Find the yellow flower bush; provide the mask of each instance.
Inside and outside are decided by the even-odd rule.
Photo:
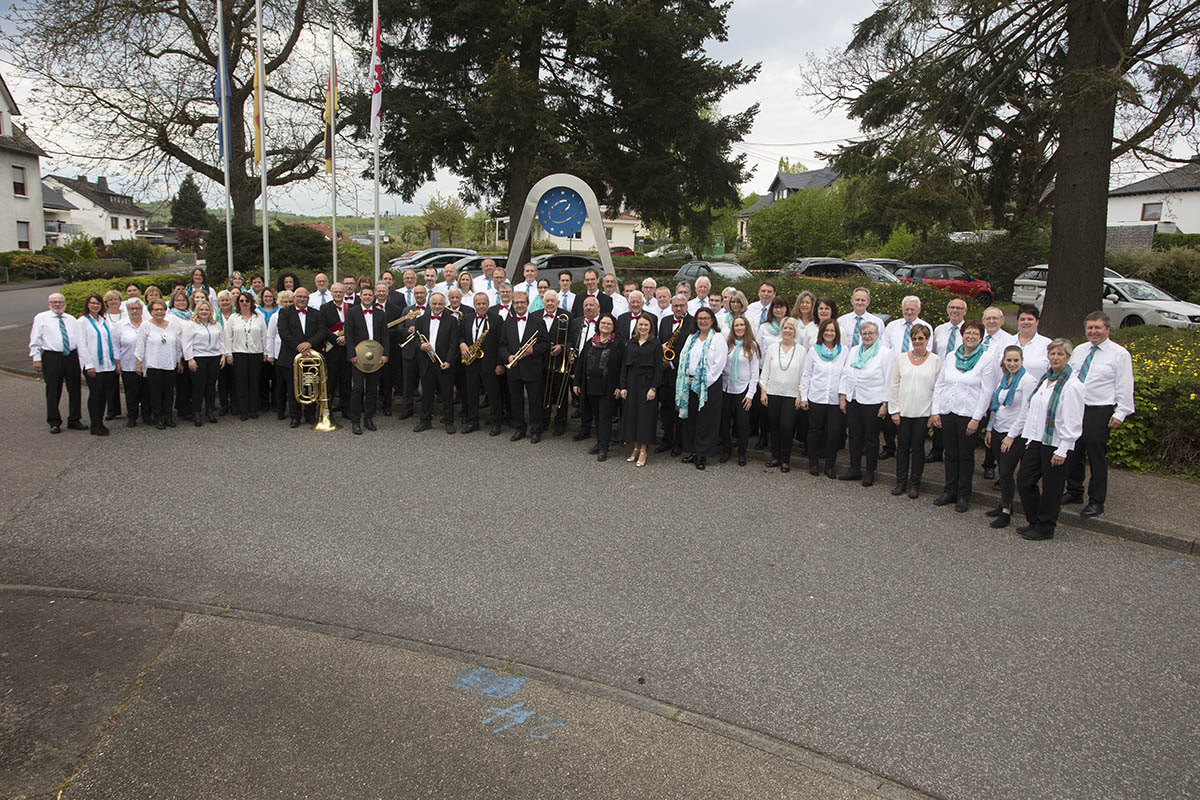
[[[1115,466],[1139,470],[1161,469],[1200,478],[1200,408],[1195,401],[1200,391],[1200,332],[1148,327],[1115,330],[1112,338],[1130,350],[1135,380],[1135,412],[1111,436],[1109,449],[1110,463]]]

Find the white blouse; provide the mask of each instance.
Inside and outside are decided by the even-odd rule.
[[[806,402],[825,405],[838,405],[841,379],[848,355],[848,348],[839,345],[840,349],[836,356],[827,362],[817,350],[811,350],[805,362],[801,379],[800,392],[802,402]]]
[[[247,323],[240,314],[232,316],[225,324],[224,331],[228,352],[233,353],[246,353],[260,355],[265,352],[267,333],[267,326],[261,314],[255,313]]]
[[[114,342],[117,352],[117,359],[123,371],[136,372],[136,359],[135,352],[139,329],[147,324],[144,320],[139,327],[134,327],[130,321],[127,319],[113,329]]]
[[[1003,401],[1008,392],[1007,388],[1001,391],[1000,399],[1001,403],[989,418],[987,430],[1016,437],[1020,435],[1023,428],[1029,400],[1042,375],[1035,375],[1027,371],[1018,383],[1011,405],[1007,406],[1003,405]],[[992,391],[993,395],[999,384],[998,380]],[[990,409],[992,395],[989,395],[988,405]]]
[[[768,396],[797,397],[807,352],[803,346],[797,343],[793,345],[790,353],[784,353],[781,341],[773,344],[765,352],[762,371],[761,388]]]
[[[1065,457],[1082,433],[1085,387],[1071,374],[1062,390],[1055,420],[1055,428],[1051,444],[1058,456]],[[1038,387],[1030,398],[1020,436],[1028,442],[1041,442],[1044,436],[1047,411],[1055,386],[1045,382]]]
[[[984,351],[979,357],[972,368],[964,372],[957,369],[955,353],[947,354],[944,368],[940,371],[934,393],[932,414],[953,414],[979,420],[986,414],[997,376],[988,352]]]
[[[272,316],[266,328],[264,343],[264,353],[268,358],[277,359],[281,348],[281,341],[278,334],[278,326],[279,312],[277,311]]]
[[[779,331],[773,329],[771,321],[759,324],[755,329],[755,334],[762,353],[765,354],[772,344],[779,341],[781,335]]]
[[[851,348],[847,358],[846,366],[842,373],[839,394],[844,396],[847,402],[854,401],[867,405],[887,402],[891,381],[891,376],[896,364],[895,356],[881,341],[877,340],[880,351],[860,370],[853,367],[854,362],[862,348],[861,344]]]
[[[182,350],[184,359],[189,360],[199,357],[206,357],[228,355],[229,350],[224,333],[220,325],[215,322],[205,325],[198,322],[187,322],[182,324]]]
[[[728,350],[724,339],[714,331],[710,331],[709,335],[712,339],[712,343],[708,350],[707,369],[707,375],[710,386],[718,380],[722,374],[728,357]],[[689,354],[687,373],[690,377],[694,377],[698,371],[701,353],[703,353],[704,343],[698,340],[699,334],[694,332],[688,338],[685,349],[688,343],[692,344]]]
[[[145,322],[138,330],[138,336],[135,348],[135,358],[142,363],[142,374],[146,375],[149,369],[174,370],[182,356],[181,325],[177,322],[168,320],[165,331],[151,322]]]
[[[817,329],[818,325],[816,321],[805,323],[795,317],[797,330],[797,342],[803,346],[806,350],[811,350],[816,341]]]
[[[761,367],[761,358],[757,348],[749,360],[746,359],[743,346],[735,345],[729,353],[722,379],[722,388],[724,392],[737,395],[745,393],[752,396],[757,389]],[[732,378],[732,368],[736,362],[738,373],[736,384]]]
[[[911,362],[908,353],[901,353],[896,356],[896,366],[891,377],[888,404],[888,413],[908,418],[921,418],[930,416],[934,389],[942,364],[940,357],[930,352],[922,364],[916,365]]]
[[[82,315],[77,321],[76,330],[79,336],[78,353],[81,368],[85,371],[91,369],[100,372],[110,372],[116,370],[116,353],[118,336],[114,335],[112,327],[103,317],[98,321]]]

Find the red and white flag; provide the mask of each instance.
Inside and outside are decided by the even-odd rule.
[[[374,32],[374,46],[370,68],[370,79],[372,83],[371,106],[371,119],[370,130],[373,138],[379,136],[381,125],[382,101],[382,74],[381,51],[381,38],[380,19],[377,14],[375,19]]]

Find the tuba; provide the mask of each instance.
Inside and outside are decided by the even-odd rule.
[[[312,429],[321,432],[337,430],[337,426],[330,418],[328,406],[326,363],[324,357],[314,349],[309,349],[305,353],[297,355],[293,361],[294,392],[297,402],[303,405],[318,404],[318,420]]]

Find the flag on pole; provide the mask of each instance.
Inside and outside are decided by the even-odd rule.
[[[260,67],[258,58],[256,55],[253,85],[253,134],[254,162],[257,164],[261,163],[263,155],[262,122],[262,88],[260,84]]]
[[[219,150],[223,159],[229,161],[231,144],[228,134],[229,121],[225,115],[231,104],[231,94],[229,76],[225,64],[226,54],[223,28],[218,34],[220,38],[218,67],[217,74],[214,80],[214,99],[217,106],[218,128],[217,134]]]
[[[378,137],[381,128],[382,94],[381,32],[379,15],[376,15],[374,27],[374,47],[371,61],[370,78],[372,84],[371,107],[371,122],[370,129],[372,137]]]
[[[336,113],[338,101],[338,91],[336,65],[331,64],[325,101],[325,174],[331,173],[333,162],[333,141]]]

